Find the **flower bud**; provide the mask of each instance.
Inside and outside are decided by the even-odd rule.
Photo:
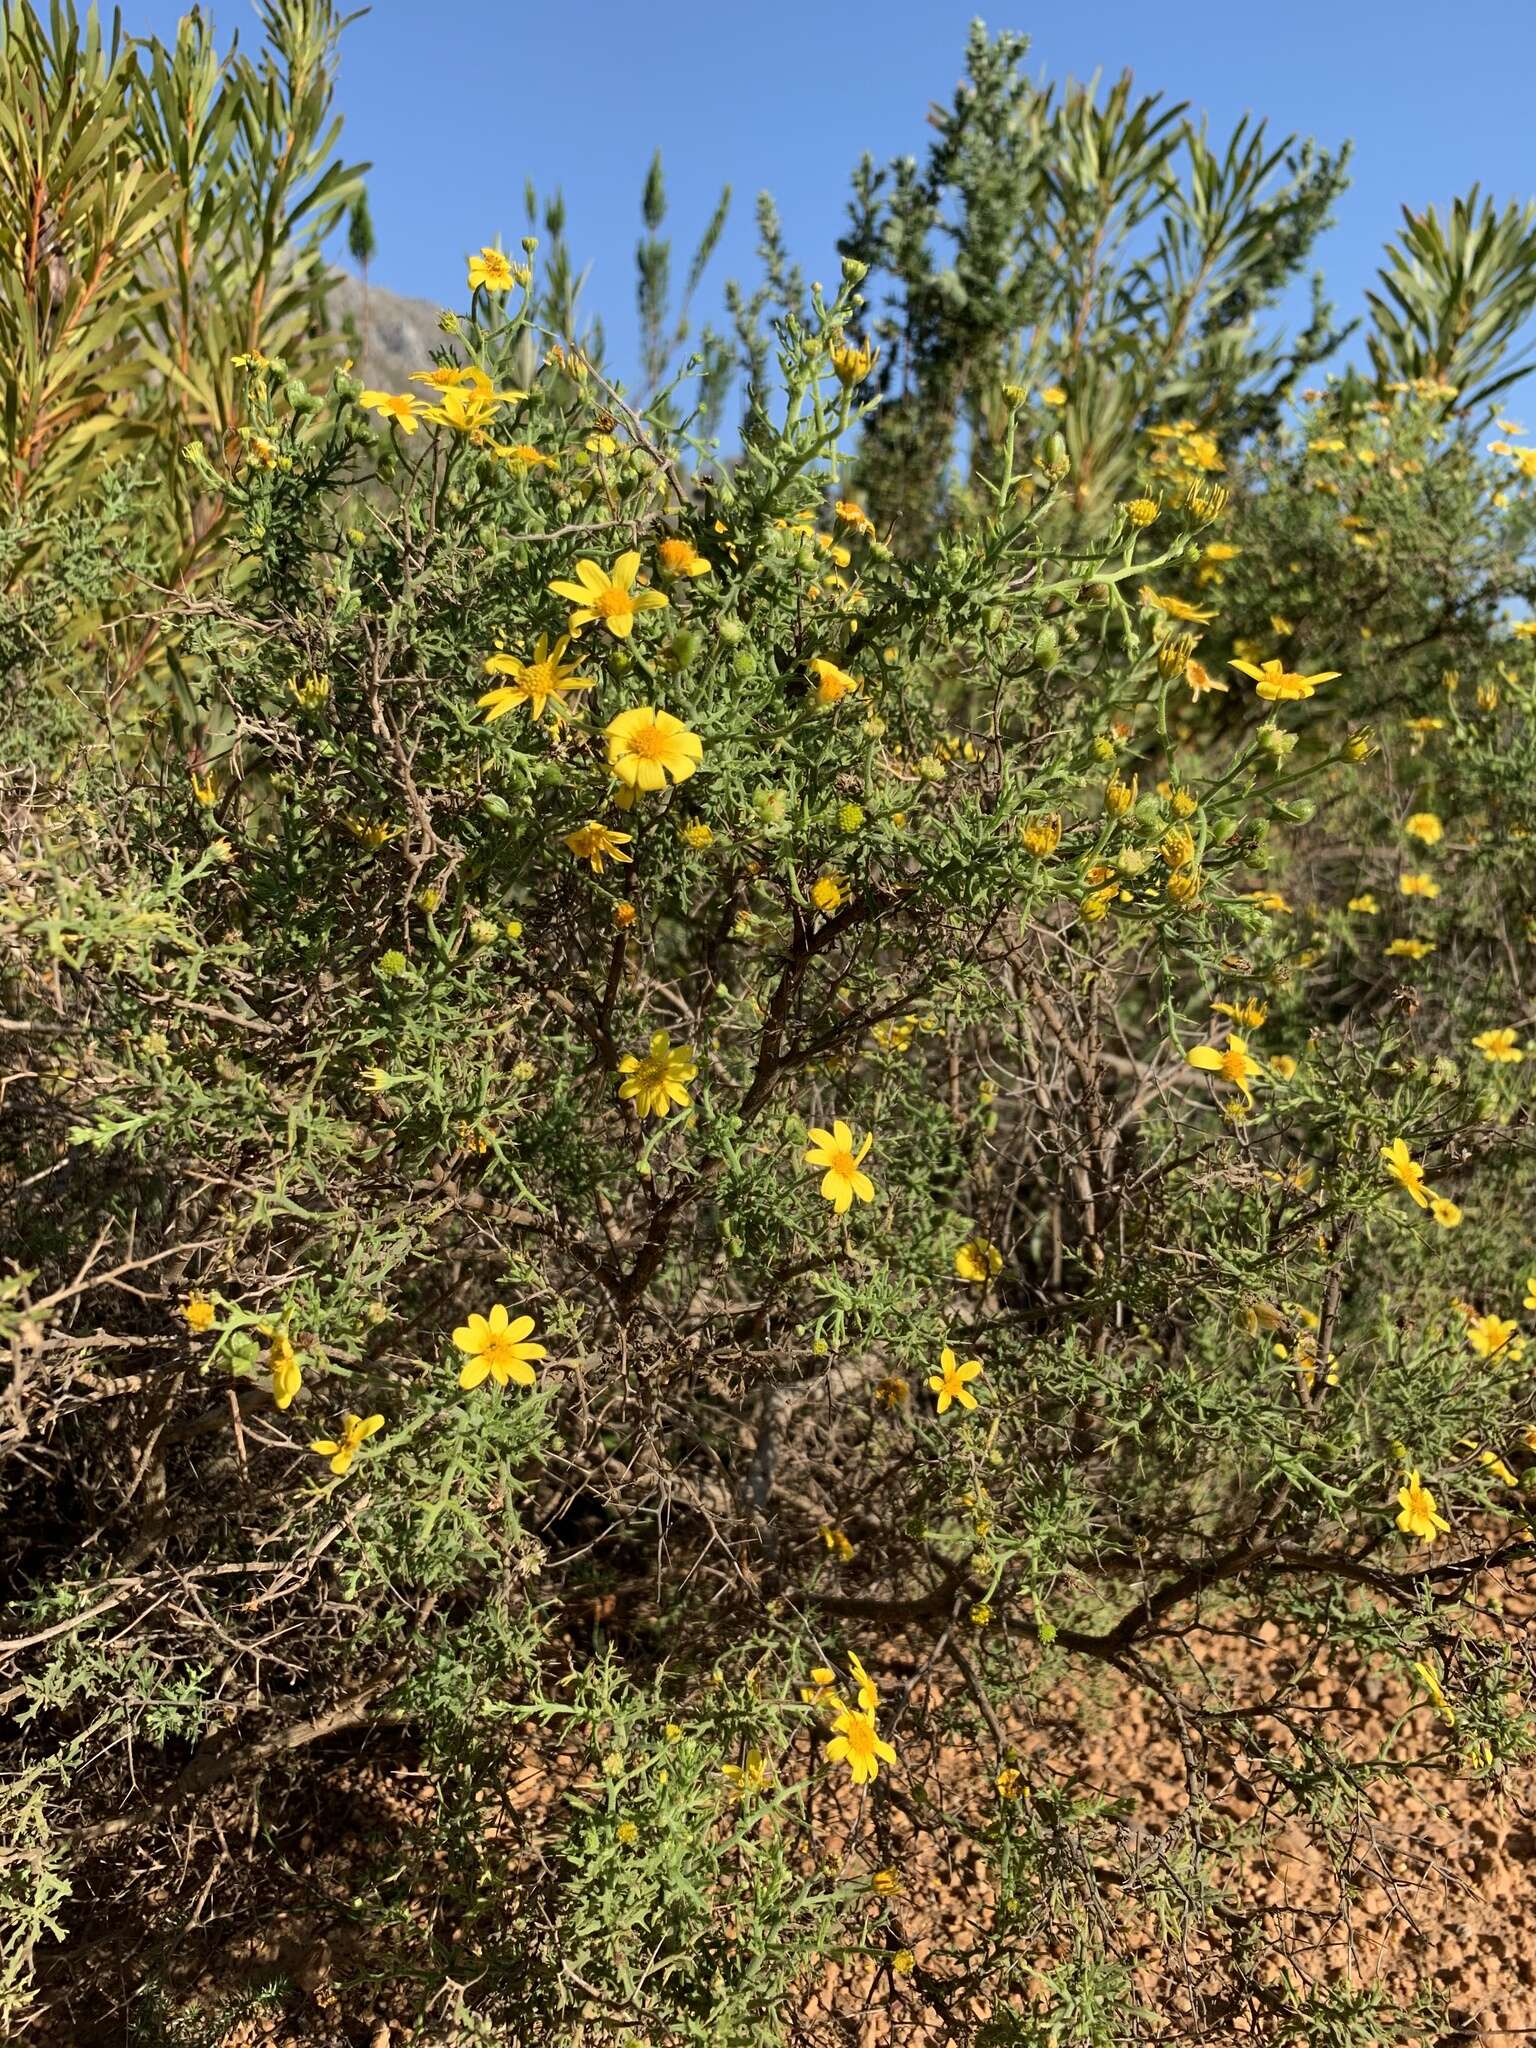
[[[1053,483],[1063,480],[1069,473],[1071,464],[1066,442],[1059,430],[1051,434],[1047,440],[1040,465],[1045,476]]]
[[[458,315],[450,310],[445,310],[440,313],[438,320],[439,330],[445,334],[456,335],[460,332],[460,323]]]
[[[1266,721],[1258,730],[1256,736],[1257,744],[1277,762],[1287,758],[1296,749],[1297,735]]]
[[[728,647],[735,648],[741,644],[745,636],[746,629],[742,621],[733,614],[723,616],[718,622],[716,630],[722,642]]]
[[[1054,625],[1045,622],[1038,630],[1033,645],[1033,659],[1042,666],[1048,668],[1054,664],[1060,652],[1060,637]]]

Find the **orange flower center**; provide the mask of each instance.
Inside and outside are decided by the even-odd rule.
[[[620,587],[612,585],[593,597],[591,607],[598,617],[605,619],[617,616],[627,616],[634,612],[634,604],[631,594]]]
[[[662,541],[658,549],[659,560],[666,569],[676,571],[685,570],[693,560],[694,552],[692,547],[687,541],[673,538]]]
[[[492,1334],[482,1351],[481,1356],[493,1374],[508,1372],[519,1360],[518,1347],[505,1332],[497,1334]]]
[[[629,753],[643,760],[663,760],[670,751],[670,744],[666,734],[656,723],[639,728],[628,737],[625,744]],[[626,608],[630,602],[626,596],[625,602]]]
[[[828,1163],[828,1170],[842,1179],[851,1180],[858,1169],[857,1162],[852,1152],[845,1150],[833,1150]]]

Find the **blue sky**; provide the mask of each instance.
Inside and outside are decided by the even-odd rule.
[[[604,315],[616,363],[631,361],[639,191],[653,149],[663,146],[677,263],[685,261],[725,181],[735,190],[732,219],[700,299],[709,308],[727,274],[754,280],[752,201],[765,186],[778,200],[790,249],[809,277],[834,278],[850,169],[866,149],[878,159],[926,150],[928,103],[951,97],[975,5],[949,0],[888,0],[864,8],[817,0],[567,1],[560,6],[457,0],[434,7],[380,0],[348,32],[341,86],[348,154],[374,163],[369,187],[379,244],[373,277],[390,289],[462,305],[464,252],[499,233],[510,248],[524,230],[523,182],[565,191],[572,253],[592,268],[585,301]],[[1341,311],[1356,311],[1402,203],[1442,205],[1478,180],[1501,201],[1536,194],[1529,91],[1536,68],[1536,0],[1298,0],[1274,9],[1242,0],[1080,0],[1076,7],[988,13],[987,22],[1032,33],[1031,68],[1054,79],[1132,68],[1139,85],[1208,111],[1219,135],[1245,112],[1268,115],[1275,136],[1296,130],[1332,147],[1354,138],[1353,182],[1319,254]],[[124,0],[125,27],[165,35],[181,9],[155,0]],[[212,4],[219,32],[255,30],[252,7]]]

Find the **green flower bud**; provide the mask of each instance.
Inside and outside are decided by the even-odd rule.
[[[717,631],[721,640],[726,646],[734,648],[740,645],[744,638],[746,629],[741,620],[733,615],[726,615],[717,622]]]

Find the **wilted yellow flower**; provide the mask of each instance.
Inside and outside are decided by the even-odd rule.
[[[866,379],[875,364],[877,351],[868,344],[850,343],[840,339],[829,348],[829,357],[835,374],[846,389]]]
[[[1192,696],[1197,701],[1205,693],[1227,693],[1229,687],[1226,681],[1211,673],[1197,659],[1189,658],[1184,669],[1184,678]]]
[[[1196,849],[1193,835],[1181,824],[1169,828],[1162,836],[1159,849],[1163,859],[1168,866],[1175,869],[1186,868],[1194,861]]]
[[[337,1439],[312,1440],[309,1445],[311,1452],[329,1459],[330,1468],[337,1476],[344,1476],[349,1470],[362,1443],[383,1427],[383,1414],[374,1414],[366,1418],[347,1411],[344,1415],[341,1436]]]
[[[669,776],[675,783],[690,778],[703,758],[703,741],[672,714],[646,705],[621,712],[605,728],[610,769],[630,790],[653,791],[663,789]]]
[[[586,623],[597,621],[616,638],[627,639],[631,634],[637,613],[667,607],[667,596],[654,590],[633,588],[642,561],[638,550],[621,553],[610,572],[589,558],[579,559],[575,567],[575,581],[555,580],[548,586],[553,593],[568,599],[576,606],[569,617],[569,629],[574,637]]]
[[[1427,1662],[1415,1661],[1412,1666],[1437,1712],[1447,1726],[1455,1726],[1456,1716],[1447,1699],[1437,1674]]]
[[[578,859],[587,860],[593,874],[601,874],[605,860],[628,865],[633,857],[623,849],[631,843],[631,835],[618,832],[594,820],[588,820],[583,826],[566,835],[563,843]]]
[[[825,1547],[838,1563],[847,1563],[852,1561],[856,1553],[855,1546],[842,1529],[823,1524],[818,1532]]]
[[[855,1198],[867,1203],[873,1201],[875,1190],[872,1181],[860,1168],[872,1147],[873,1135],[868,1133],[856,1151],[852,1130],[846,1123],[836,1119],[830,1131],[813,1128],[808,1132],[813,1144],[804,1156],[804,1163],[825,1170],[819,1193],[833,1205],[836,1214],[846,1214]]]
[[[1116,817],[1124,816],[1135,804],[1138,791],[1139,777],[1133,774],[1128,782],[1116,775],[1106,786],[1104,802],[1106,809]]]
[[[1418,1470],[1411,1470],[1406,1485],[1396,1494],[1400,1510],[1395,1524],[1403,1533],[1417,1537],[1427,1544],[1433,1544],[1441,1533],[1449,1532],[1450,1524],[1438,1511],[1432,1492],[1422,1484]]]
[[[1022,828],[1021,837],[1026,850],[1034,857],[1040,859],[1047,858],[1055,852],[1060,842],[1062,831],[1062,822],[1059,814],[1054,813],[1045,817],[1027,822]]]
[[[928,1384],[937,1397],[937,1413],[942,1416],[954,1402],[964,1409],[973,1410],[979,1405],[968,1384],[983,1374],[983,1364],[978,1358],[959,1362],[951,1348],[943,1347],[940,1357],[940,1372],[929,1377]]]
[[[1125,502],[1122,507],[1130,524],[1138,529],[1149,527],[1160,516],[1161,500],[1142,496]]]
[[[619,1062],[618,1073],[624,1077],[619,1088],[620,1099],[633,1101],[640,1117],[665,1117],[674,1108],[688,1107],[691,1098],[685,1085],[697,1076],[698,1068],[687,1047],[672,1048],[667,1032],[657,1031],[651,1039],[645,1056],[627,1055]]]
[[[760,1793],[772,1783],[772,1773],[759,1749],[752,1747],[748,1751],[742,1765],[728,1764],[722,1767],[722,1775],[739,1799]]]
[[[495,1303],[487,1316],[475,1313],[451,1333],[453,1345],[467,1357],[457,1382],[462,1389],[473,1389],[489,1376],[502,1389],[511,1381],[523,1387],[533,1387],[536,1377],[532,1362],[547,1357],[546,1347],[529,1341],[535,1325],[533,1316],[525,1314],[511,1319],[505,1306]]]

